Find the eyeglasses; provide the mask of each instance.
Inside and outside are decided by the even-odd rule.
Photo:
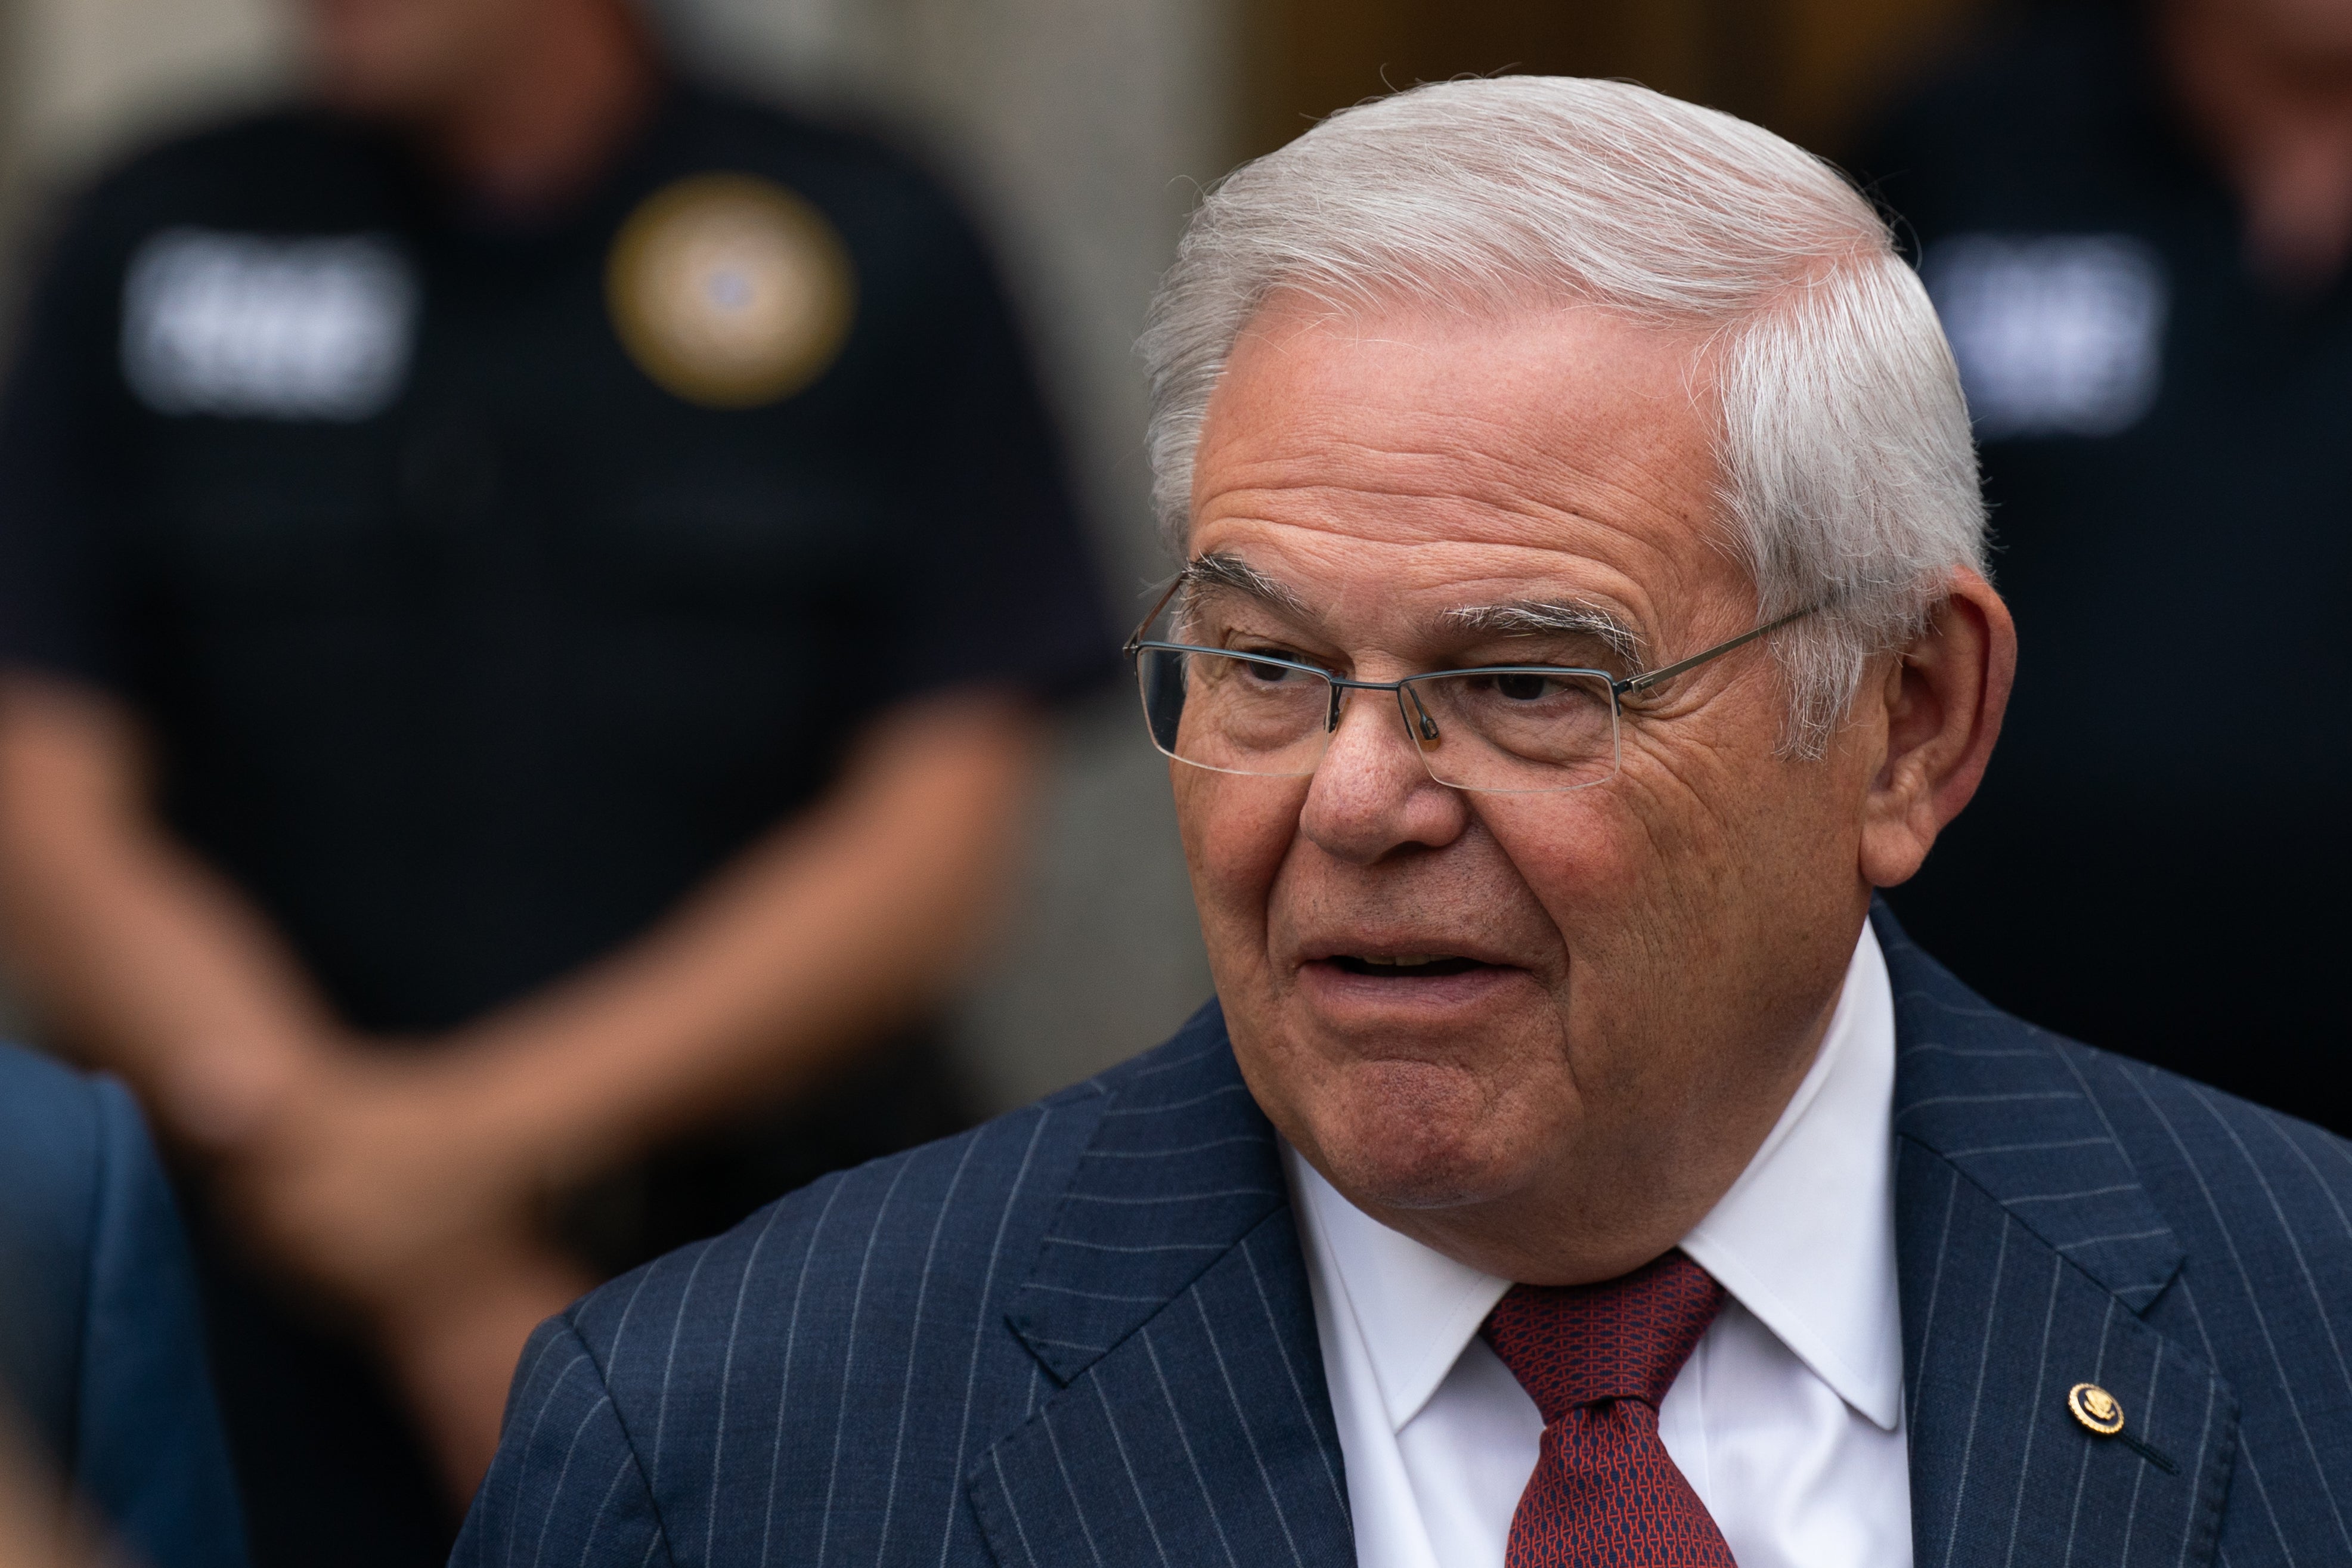
[[[1146,634],[1184,583],[1180,577],[1140,624],[1122,651],[1135,662],[1147,726],[1156,749],[1176,761],[1211,771],[1248,776],[1304,777],[1315,773],[1341,719],[1343,696],[1349,689],[1392,692],[1407,732],[1433,779],[1452,788],[1486,793],[1563,793],[1606,783],[1619,772],[1622,700],[1728,653],[1820,609],[1811,605],[1665,668],[1622,679],[1596,669],[1535,665],[1485,666],[1416,675],[1388,682],[1356,680],[1289,658],[1148,638]]]

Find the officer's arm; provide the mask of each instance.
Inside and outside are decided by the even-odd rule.
[[[145,752],[135,720],[121,703],[91,687],[18,671],[0,672],[0,927],[15,968],[51,1025],[90,1056],[131,1080],[176,1135],[213,1146],[232,1142],[260,1121],[339,1032],[337,1024],[269,923],[234,887],[170,837],[150,807]]]
[[[1009,878],[1035,773],[1042,726],[1030,704],[1011,695],[964,691],[908,704],[872,725],[826,798],[753,844],[670,916],[620,952],[465,1032],[471,1051],[451,1069],[472,1079],[471,1102],[558,1174],[585,1170],[743,1104],[748,1096],[782,1096],[813,1085],[877,1033],[921,1017],[960,977],[982,939]]]
[[[244,1154],[236,1190],[278,1252],[371,1311],[455,1482],[468,1491],[496,1436],[499,1383],[527,1328],[587,1286],[510,1226],[540,1188],[581,1179],[674,1133],[812,1085],[891,1025],[921,1016],[959,975],[1004,883],[1034,769],[1039,721],[1019,699],[968,692],[906,706],[873,725],[826,798],[752,844],[663,921],[611,956],[417,1052],[371,1055],[321,1079]]]

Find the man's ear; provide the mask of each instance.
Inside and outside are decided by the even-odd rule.
[[[1880,690],[1862,700],[1884,704],[1885,758],[1864,802],[1859,870],[1870,885],[1891,888],[1916,874],[1940,830],[1964,808],[1977,790],[1998,736],[2014,676],[2017,641],[2010,612],[1988,581],[1974,570],[1961,568],[1952,574],[1947,600],[1937,608],[1928,628],[1895,658]]]

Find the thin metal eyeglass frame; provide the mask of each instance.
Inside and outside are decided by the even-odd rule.
[[[1483,666],[1457,669],[1423,672],[1389,682],[1366,681],[1340,677],[1319,667],[1276,657],[1145,638],[1145,633],[1185,584],[1180,573],[1122,646],[1122,656],[1133,661],[1144,649],[1243,659],[1290,668],[1323,679],[1331,691],[1324,733],[1334,733],[1340,719],[1343,693],[1350,689],[1394,692],[1407,731],[1424,749],[1437,739],[1434,723],[1412,686],[1418,681],[1475,675],[1545,674],[1589,677],[1604,682],[1611,697],[1612,731],[1622,717],[1622,698],[1649,689],[1819,611],[1822,603],[1809,605],[1667,667],[1620,679],[1593,668],[1528,665]],[[1448,787],[1485,793],[1526,793],[1489,790],[1438,779]],[[1206,766],[1170,753],[1172,759],[1195,766]],[[1404,707],[1409,694],[1420,717]]]

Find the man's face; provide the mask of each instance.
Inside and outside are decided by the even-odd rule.
[[[1583,1234],[1565,1271],[1601,1279],[1669,1247],[1744,1167],[1811,1060],[1867,903],[1855,848],[1874,756],[1843,742],[1818,762],[1780,757],[1785,706],[1769,656],[1759,643],[1627,702],[1618,777],[1567,794],[1465,794],[1432,781],[1387,694],[1355,692],[1312,779],[1243,778],[1171,763],[1184,842],[1220,997],[1251,1089],[1286,1136],[1353,1201],[1424,1240],[1487,1214],[1546,1215]],[[1532,604],[1599,611],[1634,633],[1650,668],[1737,636],[1754,623],[1755,593],[1717,520],[1716,412],[1688,341],[1586,309],[1474,321],[1411,313],[1314,321],[1276,307],[1245,335],[1213,402],[1196,464],[1191,553],[1233,556],[1288,592],[1303,612],[1230,589],[1209,590],[1201,616],[1266,648],[1369,680],[1483,663],[1543,663],[1630,671],[1591,635],[1503,635],[1463,629],[1462,609]]]
[[[528,26],[537,0],[299,0],[312,76],[324,100],[346,112],[394,121],[432,117],[488,60],[498,57],[519,29]]]

